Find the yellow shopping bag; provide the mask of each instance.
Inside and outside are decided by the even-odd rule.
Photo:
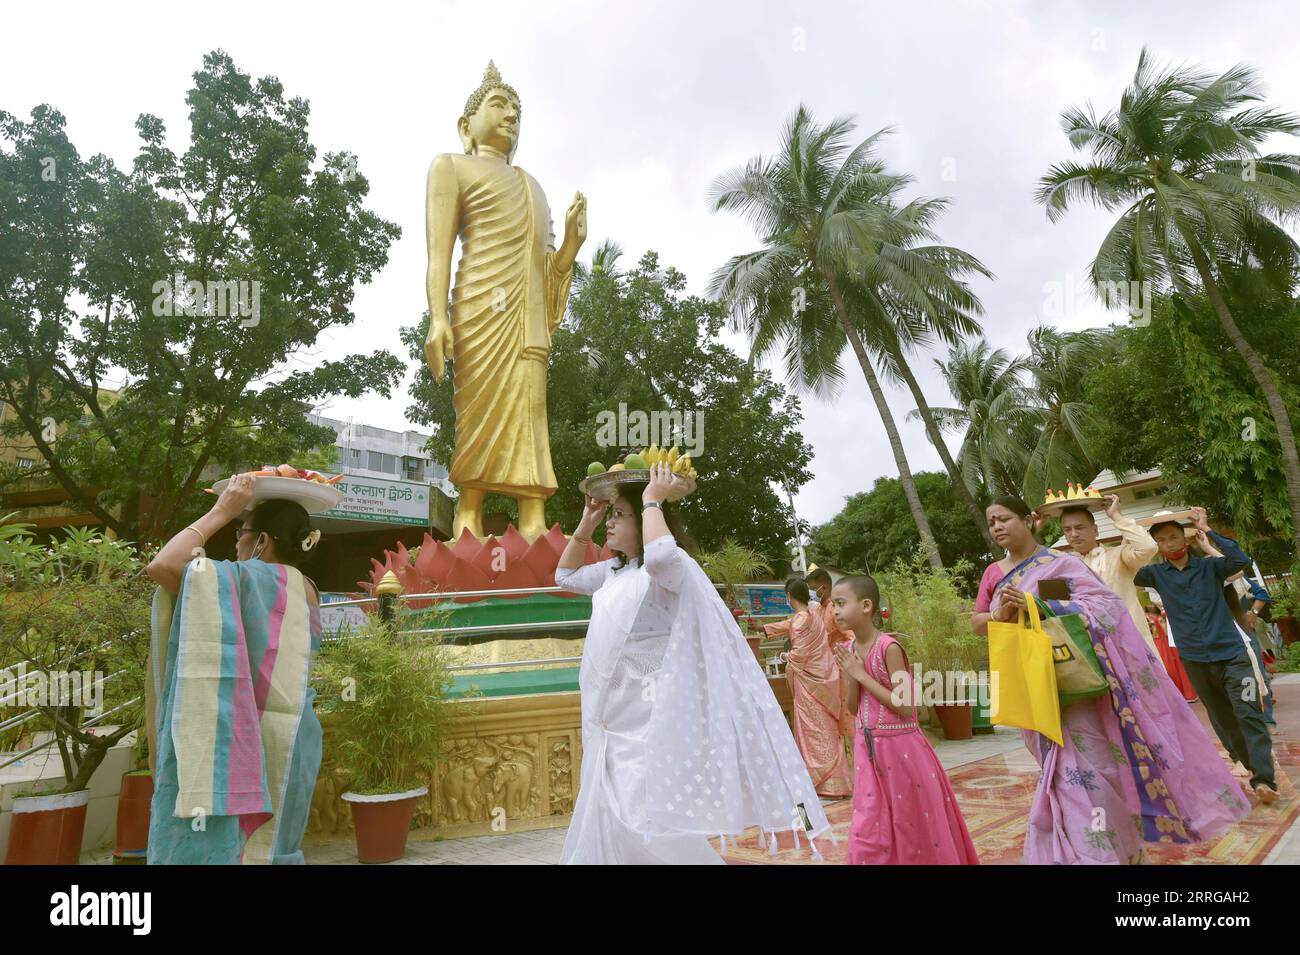
[[[1063,746],[1061,716],[1051,638],[1043,629],[1033,593],[1026,593],[1027,613],[1022,611],[1016,623],[989,621],[988,628],[991,686],[994,696],[991,702],[991,723],[1037,731]]]

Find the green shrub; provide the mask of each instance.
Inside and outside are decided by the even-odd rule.
[[[919,664],[923,670],[958,673],[988,671],[988,647],[986,639],[971,630],[972,602],[961,595],[962,583],[970,574],[969,561],[960,561],[950,569],[935,571],[919,549],[909,561],[898,560],[890,569],[876,576],[881,591],[883,608],[889,613],[883,628],[897,634],[908,653],[909,661],[914,667]]]
[[[144,682],[150,639],[150,605],[155,586],[145,573],[142,557],[131,543],[105,539],[97,528],[75,528],[48,546],[38,543],[22,525],[0,525],[0,672],[0,683],[9,681],[8,706],[0,705],[0,721],[35,709],[39,716],[10,730],[0,744],[15,746],[26,733],[52,730],[64,769],[66,793],[84,789],[111,747],[144,725]],[[96,725],[117,727],[112,732],[90,731],[87,726],[93,717],[83,698],[70,703],[43,689],[53,684],[50,674],[89,675],[92,697],[97,677],[106,719]],[[64,685],[75,692],[87,681]],[[14,699],[18,692],[32,699]],[[30,682],[38,674],[41,682]]]
[[[364,794],[401,792],[427,785],[435,765],[444,758],[450,715],[445,703],[452,680],[441,644],[425,636],[403,637],[372,616],[363,627],[324,643],[311,681],[317,690],[317,709],[325,726],[326,744],[338,769],[351,781],[351,791]]]

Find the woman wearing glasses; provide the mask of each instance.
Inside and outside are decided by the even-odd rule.
[[[582,698],[583,754],[579,794],[560,862],[586,864],[715,864],[723,861],[708,841],[711,835],[736,835],[755,825],[776,852],[776,829],[805,830],[811,841],[829,827],[783,713],[734,618],[701,568],[678,543],[684,539],[669,502],[684,495],[685,482],[662,463],[651,469],[649,482],[614,484],[610,502],[588,497],[582,518],[558,564],[555,583],[567,590],[594,596],[579,678]],[[583,567],[585,551],[603,517],[613,558]]]
[[[316,692],[309,686],[310,661],[321,640],[317,588],[300,570],[321,533],[311,529],[304,501],[317,510],[324,506],[321,491],[307,492],[289,479],[261,479],[245,473],[231,478],[209,512],[168,541],[146,570],[156,583],[147,716],[155,783],[148,847],[148,864],[302,864],[301,844],[321,756],[321,729],[311,705]],[[230,522],[241,519],[235,561],[211,560],[203,551],[208,540]],[[277,498],[258,492],[257,481],[275,481]]]

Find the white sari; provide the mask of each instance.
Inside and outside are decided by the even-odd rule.
[[[583,758],[578,798],[561,857],[562,864],[716,864],[723,861],[707,840],[710,835],[725,835],[758,825],[766,832],[787,828],[805,831],[811,840],[830,828],[778,703],[735,621],[705,574],[669,535],[647,545],[644,566],[636,560],[617,570],[613,560],[555,573],[557,586],[595,597],[581,668]]]

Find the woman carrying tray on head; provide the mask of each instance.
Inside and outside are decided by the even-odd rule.
[[[560,861],[567,864],[711,864],[723,861],[707,837],[733,835],[760,825],[776,850],[775,829],[805,829],[811,840],[830,828],[782,711],[735,620],[698,564],[680,547],[670,501],[687,494],[694,484],[660,463],[646,471],[611,473],[587,479],[587,506],[556,570],[556,585],[594,598],[580,672],[583,748],[580,790]],[[615,558],[582,567],[587,546],[608,505],[607,543]]]
[[[311,529],[307,509],[321,510],[342,498],[338,491],[307,480],[240,474],[226,482],[211,510],[165,544],[146,570],[157,583],[146,710],[155,782],[148,847],[148,864],[302,864],[301,844],[321,758],[322,732],[312,707],[315,692],[309,685],[310,661],[321,640],[317,587],[298,570],[321,534]],[[202,551],[208,540],[230,522],[241,518],[235,561],[211,560]]]
[[[1213,839],[1248,813],[1251,808],[1204,730],[1136,628],[1126,606],[1077,556],[1057,553],[1040,545],[1032,534],[1031,511],[1016,497],[1001,497],[986,512],[993,537],[1007,551],[1010,568],[994,585],[989,614],[976,614],[975,631],[986,634],[989,619],[1014,623],[1025,604],[1025,592],[1037,595],[1043,580],[1065,581],[1069,588],[1068,600],[1044,599],[1055,615],[1078,614],[1083,618],[1109,685],[1110,693],[1066,707],[1062,712],[1063,746],[1038,733],[1025,731],[1025,742],[1042,768],[1025,842],[1025,862],[1032,864],[1119,864],[1140,862],[1143,842],[1185,844]]]

